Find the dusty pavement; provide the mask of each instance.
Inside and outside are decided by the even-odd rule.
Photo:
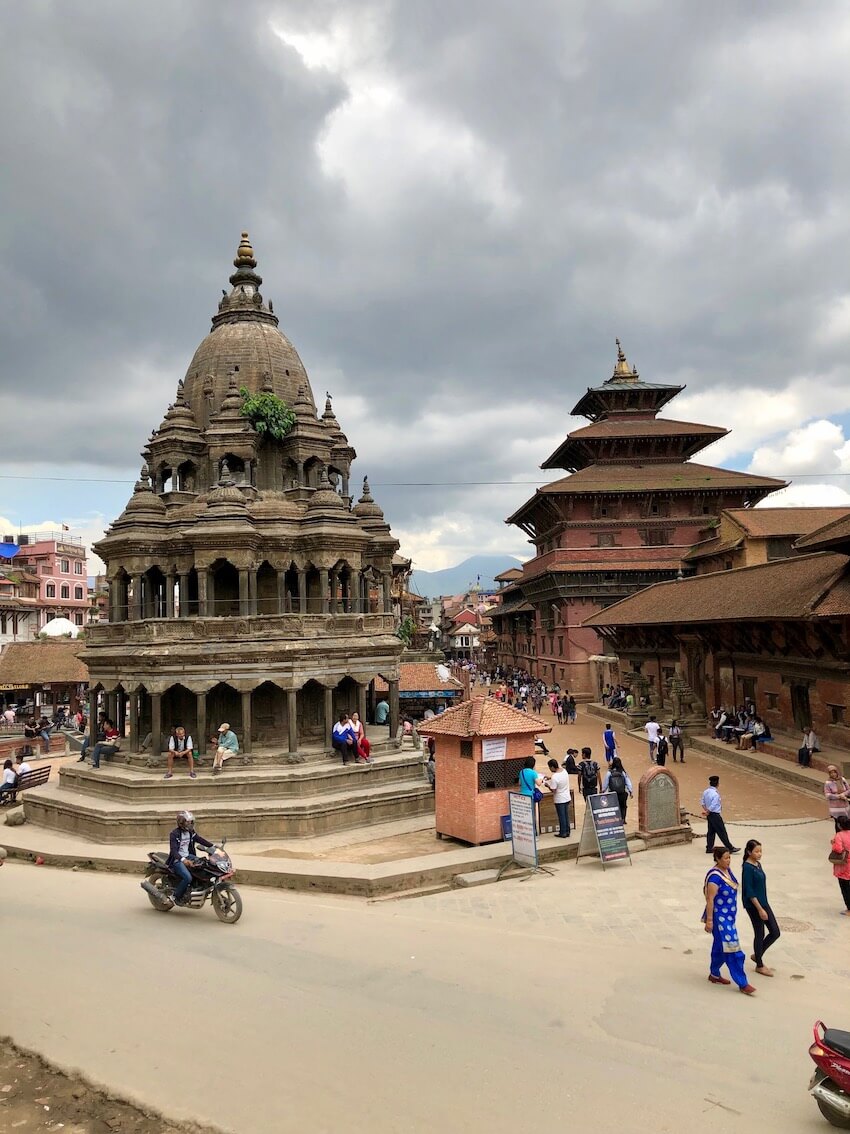
[[[764,842],[771,898],[786,932],[771,956],[777,977],[759,980],[753,999],[706,983],[709,940],[698,925],[706,857],[699,844],[647,852],[604,872],[597,861],[563,863],[550,876],[384,904],[246,889],[244,918],[235,928],[219,924],[210,911],[157,914],[134,880],[9,864],[0,869],[0,945],[5,955],[3,1028],[22,1044],[179,1119],[195,1118],[246,1134],[309,1130],[339,1132],[510,1131],[538,1126],[592,1126],[601,1134],[637,1131],[743,1134],[758,1129],[797,1134],[827,1129],[807,1094],[809,1028],[818,1015],[836,1027],[849,1024],[850,919],[841,918],[838,888],[827,865],[828,823],[753,827]]]

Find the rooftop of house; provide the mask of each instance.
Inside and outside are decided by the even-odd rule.
[[[88,668],[79,656],[84,648],[84,642],[75,640],[48,640],[34,642],[10,643],[4,647],[0,656],[0,688],[57,683],[75,684],[89,682]]]
[[[551,731],[552,726],[519,710],[488,697],[476,697],[448,710],[433,719],[427,720],[418,726],[418,731],[424,735],[446,735],[467,738],[475,736],[501,736],[537,734]]]

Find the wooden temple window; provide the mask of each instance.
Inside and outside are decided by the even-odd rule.
[[[827,706],[830,712],[830,724],[835,725],[843,725],[846,723],[845,718],[845,706],[837,704],[828,704]]]

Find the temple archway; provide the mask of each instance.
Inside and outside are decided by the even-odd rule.
[[[288,724],[287,697],[285,691],[271,681],[265,681],[252,692],[252,739],[259,744],[285,743],[287,736]]]
[[[244,747],[242,733],[242,717],[241,696],[238,691],[225,682],[219,682],[207,695],[207,724],[210,735],[214,735],[221,723],[229,723],[232,730],[236,732],[240,743],[240,747]]]
[[[197,748],[203,753],[205,745],[204,738],[197,736],[197,700],[196,695],[184,686],[178,683],[170,687],[162,696],[161,718],[163,735],[168,735],[174,727],[181,725],[186,729],[187,734],[191,734]]]
[[[210,593],[208,597],[208,613],[216,617],[231,617],[240,615],[239,586],[239,573],[236,567],[227,560],[219,559],[210,567],[209,578]]]
[[[279,614],[278,579],[278,572],[268,561],[264,561],[257,570],[257,614]]]
[[[297,715],[300,746],[323,747],[330,746],[330,733],[333,723],[324,721],[324,687],[311,678],[297,694]]]

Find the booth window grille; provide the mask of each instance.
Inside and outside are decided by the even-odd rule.
[[[473,759],[473,744],[471,740],[460,740],[460,755],[462,758]]]
[[[518,786],[519,774],[525,763],[525,757],[498,761],[484,761],[478,764],[478,792],[494,790],[511,790]]]

